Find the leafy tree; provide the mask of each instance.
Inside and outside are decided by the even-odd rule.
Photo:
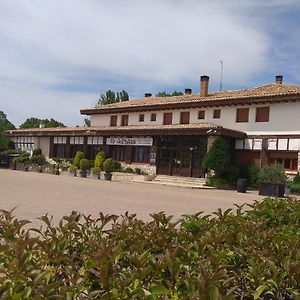
[[[118,92],[116,93],[110,90],[107,90],[105,94],[101,94],[97,104],[99,105],[103,105],[116,103],[122,101],[127,101],[129,100],[129,96],[127,92],[128,91],[123,90],[120,92]]]
[[[14,130],[15,128],[15,127],[7,118],[6,114],[2,111],[0,111],[0,149],[5,149],[10,147],[11,142],[10,138],[6,137],[4,133],[7,130]]]
[[[87,117],[85,118],[84,119],[84,125],[88,127],[92,126],[91,125],[91,118]]]
[[[226,171],[230,164],[230,156],[227,143],[224,139],[220,137],[216,137],[211,147],[204,157],[202,164],[204,170],[207,171],[214,170],[216,178],[217,177],[221,177],[223,172]]]
[[[48,119],[41,119],[33,117],[26,119],[26,121],[20,125],[21,130],[22,129],[29,128],[39,128],[40,124],[43,123],[45,128],[61,127],[65,127],[66,126],[62,123],[52,118],[50,120]]]
[[[158,93],[155,95],[159,97],[163,97],[178,96],[183,95],[183,93],[179,91],[175,91],[171,94],[170,94],[165,91],[163,91]]]

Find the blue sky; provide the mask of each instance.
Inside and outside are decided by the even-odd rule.
[[[273,82],[275,75],[282,74],[286,83],[300,84],[300,0],[247,0],[213,0],[209,1],[195,0],[120,0],[0,0],[0,110],[4,111],[12,122],[19,126],[27,117],[54,118],[70,126],[84,124],[79,109],[94,106],[100,94],[109,89],[116,91],[127,90],[131,99],[142,97],[146,91],[154,94],[160,91],[184,90],[191,87],[195,93],[199,92],[199,76],[205,74],[210,76],[210,91],[218,90],[220,73],[220,58],[224,63],[224,76],[223,89],[237,89],[251,87]]]

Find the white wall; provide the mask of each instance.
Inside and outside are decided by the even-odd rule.
[[[139,122],[139,116],[142,112],[129,113],[129,125],[163,125],[163,112],[173,112],[173,124],[180,124],[180,112],[185,111],[190,111],[190,123],[210,123],[223,126],[223,127],[246,132],[254,135],[268,133],[278,134],[291,133],[300,133],[300,102],[292,102],[290,103],[280,103],[272,104],[236,106],[214,107],[208,108],[173,110],[144,112],[144,122]],[[269,106],[270,108],[269,122],[255,122],[256,110],[258,106]],[[104,115],[91,115],[92,126],[110,126],[110,114]],[[236,123],[236,109],[240,107],[243,108],[249,107],[249,122],[245,123]],[[221,119],[213,119],[213,109],[221,109]],[[198,110],[205,110],[205,119],[198,119]],[[150,121],[151,113],[156,113],[156,122]],[[121,125],[121,114],[118,114],[118,120],[117,124]]]

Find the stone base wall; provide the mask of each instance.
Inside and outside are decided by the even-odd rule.
[[[156,166],[148,164],[132,163],[131,164],[121,163],[123,169],[127,168],[128,167],[133,168],[131,169],[139,168],[145,173],[149,175],[155,175],[156,173]]]

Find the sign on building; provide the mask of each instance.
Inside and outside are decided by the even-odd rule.
[[[152,146],[153,144],[153,138],[149,137],[141,138],[137,138],[119,137],[111,137],[106,139],[106,144],[109,145],[122,145],[141,146]]]

